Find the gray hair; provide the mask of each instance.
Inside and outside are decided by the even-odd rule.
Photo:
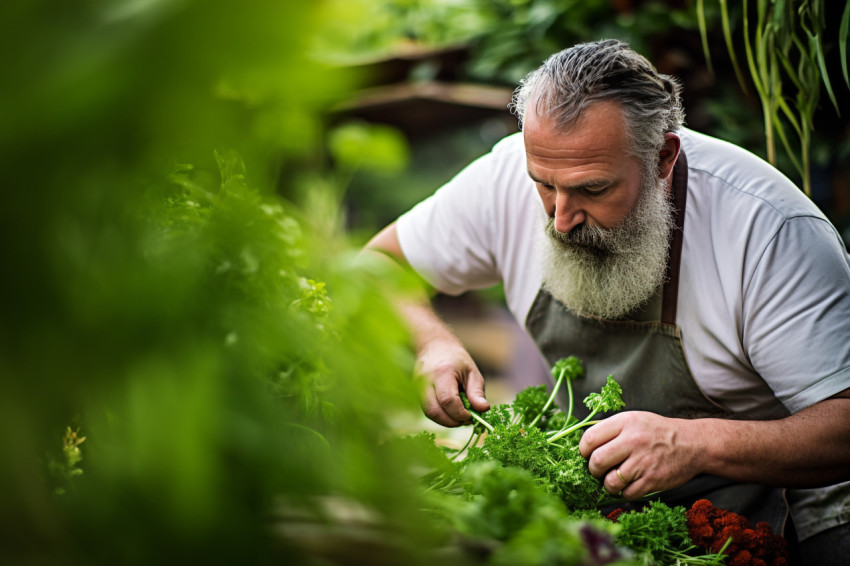
[[[616,40],[605,40],[597,42],[579,44],[550,56],[539,68],[529,74],[515,91],[510,109],[519,119],[521,128],[530,103],[537,114],[554,120],[557,127],[567,129],[577,121],[583,111],[595,101],[612,101],[618,103],[622,109],[633,153],[648,167],[653,163],[657,164],[658,152],[663,144],[664,134],[680,130],[684,121],[684,112],[680,97],[680,85],[675,78],[659,73],[648,60],[631,49],[626,43]]]

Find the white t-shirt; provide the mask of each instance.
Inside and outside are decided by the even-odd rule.
[[[850,258],[838,233],[814,204],[782,174],[754,155],[731,144],[686,129],[679,132],[688,161],[688,189],[676,317],[689,366],[700,389],[714,401],[734,412],[762,410],[781,403],[791,414],[850,387]],[[396,224],[401,248],[411,266],[439,291],[454,294],[503,282],[509,310],[522,326],[543,279],[535,253],[535,240],[539,235],[542,204],[527,173],[522,133],[507,137],[431,196],[402,216]]]

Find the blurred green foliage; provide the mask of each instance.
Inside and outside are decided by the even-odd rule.
[[[465,71],[470,79],[513,86],[551,54],[579,42],[614,37],[627,41],[640,52],[648,52],[654,37],[675,30],[696,31],[697,15],[688,3],[657,0],[365,0],[335,0],[330,3],[340,15],[321,48],[322,56],[342,64],[373,59],[404,51],[409,44],[436,47],[457,44],[468,44],[474,53]]]
[[[818,104],[815,90],[822,86],[816,77],[806,100],[792,98],[796,88],[789,78],[784,86],[787,108],[805,107],[808,124],[796,127],[774,108],[775,121],[784,127],[789,140],[800,132],[806,148],[794,142],[779,146],[766,137],[762,104],[753,87],[738,81],[743,76],[729,57],[721,7],[728,8],[726,25],[733,38],[738,61],[745,62],[742,6],[749,5],[751,29],[766,4],[788,10],[817,11],[823,25],[812,32],[820,35],[822,61],[830,76],[841,77],[844,71],[839,51],[847,45],[845,2],[715,2],[687,0],[333,0],[330,5],[340,5],[341,17],[336,20],[333,36],[323,43],[322,56],[343,65],[403,55],[413,49],[464,45],[469,57],[454,71],[454,80],[481,82],[511,88],[552,53],[579,42],[611,37],[627,41],[639,52],[650,58],[660,70],[682,79],[688,127],[726,139],[768,159],[803,188],[811,177],[811,198],[839,223],[847,213],[850,195],[833,193],[848,190],[841,173],[850,167],[850,141],[846,124],[826,97]],[[357,195],[355,225],[375,230],[426,196],[473,158],[489,150],[493,140],[475,134],[475,128],[455,129],[447,125],[444,132],[427,138],[411,138],[411,167],[405,174],[376,176],[366,172],[354,178],[350,195]],[[834,102],[840,111],[850,102],[850,91],[834,78]],[[437,73],[431,60],[413,68],[408,79],[413,82]],[[459,152],[449,139],[453,133],[467,142]],[[443,160],[432,159],[433,148],[446,148]],[[774,62],[785,56],[786,46],[778,45]],[[810,166],[800,167],[802,154],[811,155]]]
[[[269,537],[278,498],[308,506],[312,496],[330,494],[355,500],[385,516],[400,540],[417,541],[432,534],[418,518],[414,485],[404,461],[376,449],[393,415],[419,412],[407,334],[385,299],[391,275],[358,259],[340,233],[315,233],[326,209],[298,207],[277,195],[311,194],[311,183],[329,176],[312,156],[323,153],[324,112],[351,88],[353,79],[308,57],[313,32],[323,26],[321,7],[302,2],[88,1],[69,2],[0,2],[0,187],[0,258],[5,269],[0,286],[0,426],[9,433],[0,447],[0,563],[9,564],[257,563],[275,559],[310,564],[288,537]],[[357,141],[336,138],[337,150],[354,158]],[[336,190],[316,182],[316,194]],[[408,563],[419,560],[400,548]]]

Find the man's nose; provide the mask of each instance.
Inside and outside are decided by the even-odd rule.
[[[585,221],[586,217],[583,210],[577,205],[576,199],[571,197],[565,193],[559,193],[556,197],[555,201],[554,220],[554,227],[558,232],[567,233],[575,227]]]

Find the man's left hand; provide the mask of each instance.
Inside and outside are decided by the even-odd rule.
[[[699,449],[688,437],[693,421],[662,417],[653,413],[638,411],[626,411],[606,419],[585,431],[579,445],[582,455],[589,460],[589,470],[595,476],[603,480],[605,489],[610,493],[632,500],[637,499],[647,494],[680,486],[699,473]]]

